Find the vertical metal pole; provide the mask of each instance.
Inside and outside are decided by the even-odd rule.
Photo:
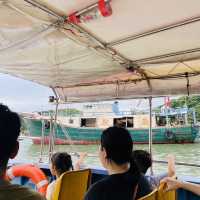
[[[185,125],[188,125],[188,110],[187,113],[185,115]]]
[[[50,162],[53,152],[53,118],[51,114],[50,123],[50,128],[49,143],[49,162]]]
[[[168,113],[166,113],[166,127],[168,127],[169,129],[170,125],[169,120]]]
[[[57,126],[57,122],[58,110],[59,102],[59,98],[54,88],[53,91],[55,95],[56,99],[56,103],[55,114],[53,128],[53,145],[55,145],[56,134]]]
[[[185,96],[185,106],[187,110],[186,114],[185,115],[185,125],[188,125],[188,116],[189,112],[188,105],[188,96]]]
[[[52,88],[54,94],[56,98],[56,105],[55,118],[55,122],[57,122],[58,106],[59,104],[59,98],[54,88]]]
[[[56,102],[56,106],[55,117],[55,122],[57,125],[57,119],[58,111],[58,107],[59,103],[57,98]]]
[[[54,95],[55,93],[56,101],[56,105],[55,114],[54,118],[52,115],[51,118],[50,132],[49,147],[49,162],[50,162],[52,154],[53,154],[54,150],[55,140],[56,136],[55,132],[56,134],[57,124],[57,117],[58,111],[59,99],[57,94],[54,88],[52,88]]]
[[[194,126],[197,122],[196,117],[196,113],[194,109],[192,110],[193,120],[193,121]]]
[[[44,137],[45,137],[44,133],[45,129],[45,124],[43,119],[42,121],[42,137],[41,142],[40,155],[39,162],[42,162],[43,155],[44,149]]]
[[[53,128],[53,132],[52,136],[53,140],[52,138],[53,142],[53,146],[54,148],[56,137],[57,123],[58,108],[59,102],[58,103],[58,98],[56,98],[56,106],[54,119]]]
[[[149,126],[150,124],[149,129],[149,152],[151,156],[152,161],[153,160],[152,151],[152,97],[147,98],[149,99],[149,122],[150,122]],[[151,175],[153,175],[153,166],[151,166]]]

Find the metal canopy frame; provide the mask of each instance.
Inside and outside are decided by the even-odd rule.
[[[196,16],[198,17],[194,17],[190,19],[189,19],[179,22],[166,26],[162,27],[152,30],[142,33],[135,35],[130,36],[125,38],[107,43],[106,46],[110,47],[121,44],[126,42],[135,40],[139,38],[140,38],[154,34],[158,34],[157,33],[165,31],[182,26],[199,21],[200,21],[200,16]]]
[[[95,49],[96,51],[100,51],[98,49],[104,50],[106,53],[111,55],[111,57],[116,56],[122,60],[123,61],[119,63],[121,64],[125,64],[126,68],[127,67],[131,64],[129,63],[134,63],[139,64],[138,66],[147,63],[145,62],[153,61],[165,58],[176,56],[183,55],[191,53],[200,52],[200,47],[198,48],[175,52],[151,57],[137,60],[131,60],[127,58],[118,52],[117,50],[113,49],[114,46],[125,43],[126,42],[131,41],[151,35],[155,34],[179,27],[183,26],[200,21],[200,16],[198,16],[179,22],[175,23],[162,27],[145,32],[135,35],[131,36],[107,43],[103,41],[99,38],[83,28],[77,24],[72,23],[67,20],[67,16],[60,16],[53,11],[48,8],[45,7],[33,0],[23,0],[26,2],[49,14],[57,18],[57,20],[63,22],[60,27],[61,27],[65,29],[64,22],[65,23],[67,23],[87,36],[88,36],[94,41],[96,41],[97,45]],[[91,8],[92,7],[97,4],[92,4],[92,5],[85,8],[77,12],[77,13],[81,13],[86,10]]]
[[[129,46],[124,45],[122,49],[114,48],[118,45],[142,38],[147,37],[147,40],[142,40],[142,42],[136,43],[136,46],[145,45],[145,42],[151,41],[152,37],[149,38],[146,36],[155,35],[158,33],[163,32],[190,24],[195,23],[200,21],[200,17],[197,13],[197,9],[194,9],[194,5],[191,6],[193,15],[189,15],[185,17],[177,18],[177,17],[166,25],[167,23],[157,26],[157,28],[154,26],[147,31],[142,31],[137,34],[134,34],[127,37],[128,33],[126,30],[126,36],[123,35],[123,32],[119,32],[124,36],[120,39],[106,41],[106,37],[102,37],[98,36],[97,31],[93,26],[89,28],[83,24],[77,24],[71,23],[68,19],[69,16],[65,15],[59,14],[53,8],[44,5],[38,1],[34,0],[21,0],[25,2],[22,7],[30,4],[31,6],[30,13],[34,7],[35,8],[41,11],[40,14],[41,17],[51,16],[50,21],[43,22],[46,26],[44,30],[50,31],[48,27],[55,29],[57,33],[62,33],[61,41],[62,41],[62,37],[65,38],[66,35],[67,40],[64,39],[63,40],[67,44],[74,45],[67,41],[68,40],[79,43],[79,45],[94,50],[95,54],[93,58],[97,57],[97,59],[102,57],[106,59],[101,61],[101,65],[103,62],[112,61],[108,64],[114,72],[117,78],[113,78],[110,71],[106,74],[106,70],[107,62],[105,65],[99,76],[97,76],[93,79],[91,78],[84,80],[84,73],[91,75],[95,72],[90,73],[91,68],[87,69],[80,72],[81,81],[77,81],[72,82],[72,80],[77,80],[78,75],[74,78],[68,82],[64,79],[67,82],[61,81],[66,72],[64,68],[66,64],[66,69],[70,67],[67,63],[72,61],[66,58],[66,63],[61,59],[63,61],[59,62],[53,60],[53,65],[51,62],[47,62],[43,65],[44,71],[47,69],[49,74],[50,75],[46,77],[51,79],[43,81],[41,77],[45,78],[42,70],[39,71],[37,75],[36,71],[32,74],[28,71],[24,71],[24,75],[20,70],[24,70],[20,68],[21,63],[19,58],[19,64],[14,65],[5,63],[7,64],[2,63],[2,67],[4,64],[6,73],[14,74],[14,75],[37,82],[41,84],[55,88],[55,90],[59,88],[63,90],[58,92],[58,96],[64,97],[63,100],[68,100],[65,97],[65,89],[78,87],[81,86],[86,86],[105,85],[105,87],[110,86],[110,84],[116,84],[116,86],[122,84],[136,83],[144,81],[146,84],[141,86],[146,87],[142,91],[146,91],[146,88],[150,91],[156,87],[152,88],[153,80],[160,80],[181,79],[186,78],[186,72],[181,72],[181,70],[174,70],[179,63],[183,65],[187,66],[188,69],[182,71],[187,71],[188,78],[200,75],[199,69],[195,68],[195,64],[193,61],[200,59],[200,48],[198,45],[194,45],[194,40],[191,46],[186,44],[181,48],[177,48],[174,46],[176,50],[166,51],[160,51],[159,48],[163,48],[163,46],[158,46],[158,50],[156,53],[150,54],[147,53],[143,54],[135,52],[136,56],[128,56],[123,53],[123,48],[127,48],[128,52],[127,54],[131,53],[131,48],[135,43],[129,43]],[[17,49],[17,47],[23,48],[23,45],[27,45],[28,47],[29,42],[33,42],[34,38],[26,38],[25,42],[23,37],[22,39],[12,43],[9,47],[12,48],[15,44]],[[75,13],[79,14],[83,13],[92,8],[98,4],[92,1],[91,5],[88,5],[84,8],[82,8]],[[54,80],[52,72],[63,73],[59,71],[59,65],[62,65],[62,69],[64,71],[63,76],[59,77],[55,77],[55,83]],[[162,73],[164,68],[164,64],[175,64],[171,71]],[[92,52],[88,51],[82,50],[81,55],[85,55],[84,60],[90,59],[88,55]],[[12,8],[18,10],[17,4],[12,6],[12,1],[5,2],[5,4],[11,5]],[[159,64],[163,64],[163,66],[159,67],[160,72],[153,71]],[[81,65],[79,65],[77,70],[72,71],[74,74],[79,72],[78,70],[81,69]],[[111,65],[117,65],[117,70],[113,69]],[[157,94],[155,89],[155,93],[149,94],[148,95],[153,96]],[[196,25],[190,27],[198,28],[199,23]],[[70,35],[69,31],[73,32],[77,33]],[[196,79],[195,80],[195,87],[198,86]],[[111,98],[116,99],[120,99],[117,97],[112,96]],[[169,32],[170,36],[174,34],[174,32]],[[113,38],[120,38],[118,34],[118,36],[113,36]],[[36,38],[40,36],[40,33],[37,33]],[[22,9],[22,14],[27,12]],[[64,50],[68,47],[64,46],[62,47]],[[74,48],[74,52],[78,52],[78,50]],[[101,74],[105,73],[105,79]],[[197,42],[199,37],[195,36]],[[182,11],[180,11],[180,16],[182,16]],[[85,38],[81,41],[80,37]],[[22,63],[23,67],[27,64]],[[160,24],[159,20],[155,21]],[[108,22],[112,25],[112,21]],[[32,25],[28,28],[32,29]],[[190,65],[190,61],[192,61],[191,67]],[[0,49],[1,52],[5,49]],[[37,18],[42,21],[43,19]],[[117,11],[120,11],[119,7]],[[87,55],[85,52],[89,52]],[[75,64],[80,63],[73,62]],[[160,95],[164,95],[161,92]],[[75,98],[78,96],[74,96],[74,100]],[[188,30],[188,28],[183,30]],[[109,39],[109,34],[107,36]],[[97,53],[99,57],[96,56]],[[29,10],[26,11],[29,13]],[[132,32],[132,29],[129,30]],[[168,46],[172,47],[173,50],[173,46]],[[100,65],[97,66],[100,68]],[[33,78],[36,77],[36,80]],[[86,94],[85,92],[86,97],[88,97]],[[91,65],[90,61],[89,65]],[[170,69],[170,65],[168,69]],[[169,72],[173,71],[173,73]],[[176,21],[173,23],[171,22]],[[130,15],[130,9],[129,12]],[[134,32],[137,33],[137,31]]]
[[[87,31],[82,27],[77,24],[74,24],[66,20],[68,16],[60,16],[51,10],[41,5],[33,0],[23,0],[26,2],[51,15],[55,17],[59,20],[59,21],[64,22],[59,26],[65,29],[65,27],[64,23],[66,23],[75,29],[81,32],[85,35],[90,38],[94,41],[96,41],[96,45],[97,45],[94,49],[99,52],[99,48],[100,49],[102,54],[102,50],[106,52],[107,56],[109,53],[110,55],[113,59],[115,59],[116,55],[118,59],[116,61],[124,67],[131,70],[135,71],[142,77],[134,80],[132,81],[136,83],[136,82],[145,80],[146,81],[149,88],[151,89],[151,84],[150,80],[155,79],[166,79],[177,77],[175,76],[180,77],[185,76],[185,74],[178,74],[171,76],[165,76],[149,77],[146,73],[141,70],[140,69],[140,65],[144,64],[147,62],[149,62],[171,57],[183,55],[200,51],[200,48],[191,49],[183,51],[175,52],[151,57],[137,60],[131,60],[127,58],[114,49],[112,48],[115,46],[126,42],[131,41],[151,35],[166,31],[172,29],[199,21],[200,21],[200,16],[195,17],[179,22],[175,23],[149,31],[135,35],[124,38],[108,43],[103,42],[102,40],[98,38],[88,31]],[[92,4],[92,5],[86,8],[81,10],[76,13],[80,13],[94,6],[96,4]],[[188,77],[192,76],[199,75],[200,73],[196,72],[198,73],[188,73]],[[79,85],[74,85],[73,87],[86,85],[88,84],[81,84]],[[127,81],[120,81],[120,83],[126,82],[130,82],[133,80],[129,80]],[[91,83],[88,85],[93,85],[96,83]],[[109,84],[108,81],[107,84]],[[136,68],[135,66],[136,63]]]

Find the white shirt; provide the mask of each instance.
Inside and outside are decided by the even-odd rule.
[[[55,180],[49,184],[47,188],[46,196],[47,200],[52,200],[52,195],[54,191],[55,187],[56,180],[55,182]]]

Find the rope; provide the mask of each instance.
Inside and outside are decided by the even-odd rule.
[[[186,84],[187,88],[187,93],[189,97],[190,94],[190,86],[189,79],[188,72],[186,72],[185,75],[187,82],[187,86]]]
[[[41,160],[43,159],[44,147],[44,139],[45,135],[44,137],[45,125],[44,120],[42,120],[42,134],[41,143],[40,152],[40,156],[39,161],[40,163],[44,161]]]
[[[64,134],[64,135],[69,142],[70,147],[72,151],[74,150],[74,146],[70,135],[67,130],[67,127],[66,129],[60,124],[62,123],[59,123],[60,127],[61,127],[62,131]],[[76,151],[75,150],[75,152],[76,152]]]
[[[180,162],[175,162],[175,165],[184,166],[198,167],[200,168],[200,164],[195,164]],[[169,162],[165,161],[153,160],[153,162],[162,164],[166,164]]]

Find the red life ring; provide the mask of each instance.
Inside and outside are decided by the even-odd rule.
[[[35,184],[38,191],[40,193],[45,196],[48,184],[48,181],[44,173],[37,167],[33,165],[25,164],[26,165],[21,165],[13,166],[7,170],[6,175],[9,180],[11,180],[16,177],[26,177],[30,179]]]

